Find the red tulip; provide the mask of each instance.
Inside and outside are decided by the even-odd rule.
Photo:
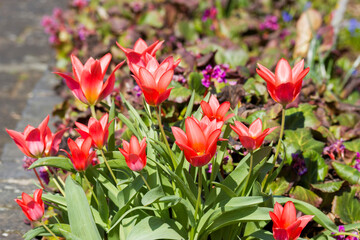
[[[224,122],[219,122],[217,123],[215,119],[211,121],[205,116],[202,121],[199,122],[194,116],[186,118],[185,123],[186,133],[178,127],[172,127],[172,131],[176,140],[175,142],[184,153],[185,157],[190,164],[196,167],[200,167],[208,164],[216,152],[217,142],[221,132],[220,128]]]
[[[226,116],[225,115],[228,111],[230,107],[230,102],[226,101],[220,105],[215,95],[211,95],[209,102],[201,101],[201,107],[203,111],[204,115],[205,115],[211,120],[215,119],[218,121],[222,121],[224,122],[230,118],[234,116],[234,114],[233,113],[229,114]]]
[[[304,60],[302,60],[295,65],[292,70],[287,60],[281,58],[278,63],[275,70],[275,74],[265,67],[260,64],[258,64],[259,69],[256,69],[257,73],[267,82],[267,88],[270,95],[275,101],[284,105],[292,102],[299,95],[302,85],[302,81],[309,71],[309,67],[304,70]]]
[[[91,137],[93,146],[95,146],[99,149],[102,149],[105,144],[107,143],[108,133],[108,129],[111,122],[108,123],[108,118],[109,116],[110,115],[106,114],[102,116],[100,120],[96,120],[95,118],[90,118],[87,126],[78,122],[75,122],[75,124],[78,128],[79,129],[75,129],[81,136],[84,139],[88,138],[86,137]]]
[[[151,45],[149,47],[143,39],[139,38],[135,43],[134,45],[134,49],[130,49],[122,47],[119,43],[116,42],[117,46],[127,55],[131,53],[134,53],[139,55],[140,57],[145,55],[147,53],[155,57],[157,50],[159,50],[164,41],[161,41],[161,42],[158,40]]]
[[[273,222],[273,235],[276,240],[295,240],[299,237],[302,230],[314,216],[310,215],[305,215],[299,218],[296,218],[296,210],[292,201],[288,201],[283,208],[279,203],[276,202],[274,208],[274,212],[268,212]]]
[[[124,157],[127,164],[129,168],[133,171],[140,171],[145,167],[147,159],[146,154],[146,145],[147,147],[146,138],[144,138],[142,140],[140,144],[138,140],[135,136],[131,136],[130,143],[124,140],[122,141],[123,145],[123,149],[119,148],[120,151]]]
[[[172,88],[168,89],[167,88],[171,81],[173,76],[174,70],[181,60],[177,60],[174,64],[173,57],[167,57],[160,65],[154,57],[146,53],[147,64],[144,63],[138,64],[133,63],[131,56],[127,58],[130,68],[134,74],[134,78],[144,94],[145,99],[148,104],[152,106],[157,106],[167,99],[169,96]]]
[[[262,145],[264,138],[274,130],[278,127],[269,128],[262,131],[262,122],[260,118],[257,118],[248,128],[243,124],[241,122],[235,121],[235,126],[230,125],[231,128],[239,135],[239,139],[243,146],[244,147],[249,150],[254,150],[258,148]]]
[[[42,196],[42,189],[36,189],[32,197],[27,194],[23,192],[22,195],[22,199],[14,199],[22,209],[26,217],[31,221],[37,221],[41,219],[44,214],[44,204],[41,198]]]
[[[64,150],[73,164],[74,168],[78,171],[85,171],[90,164],[92,164],[94,158],[96,154],[96,152],[91,150],[92,142],[92,141],[91,137],[87,137],[86,139],[81,138],[77,138],[74,142],[73,140],[69,138],[68,141],[68,146],[70,150],[71,154],[68,152]]]
[[[91,58],[83,65],[77,57],[71,54],[71,60],[73,68],[74,78],[59,72],[55,72],[57,74],[65,79],[67,85],[70,89],[76,98],[77,98],[84,103],[90,105],[94,105],[106,97],[112,92],[114,87],[115,79],[114,73],[118,69],[123,65],[124,61],[117,65],[108,78],[105,82],[103,80],[112,57],[112,56],[109,52],[99,60],[95,60]]]
[[[61,130],[54,134],[53,134],[48,126],[49,118],[49,114],[39,125],[37,128],[29,125],[25,128],[23,133],[12,130],[6,129],[7,132],[14,141],[18,147],[23,153],[29,157],[34,158],[39,158],[43,156],[50,156],[54,155],[58,152],[61,139],[64,133],[67,129]]]

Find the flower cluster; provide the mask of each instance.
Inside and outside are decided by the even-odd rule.
[[[48,40],[50,44],[51,44],[55,45],[60,43],[59,34],[59,33],[64,26],[64,22],[63,13],[61,9],[59,8],[54,8],[52,16],[44,16],[42,19],[41,24],[44,28],[45,32],[50,35]]]
[[[217,16],[217,12],[218,12],[216,8],[217,7],[213,7],[209,8],[205,10],[201,19],[204,22],[208,20],[208,19],[213,20],[215,20]]]
[[[334,141],[331,145],[330,145],[324,148],[323,153],[325,155],[331,156],[329,157],[333,160],[334,160],[340,157],[343,158],[344,158],[345,145],[344,147],[343,142],[343,140],[342,139]]]
[[[264,22],[261,23],[259,27],[261,31],[262,30],[268,30],[275,31],[279,29],[278,19],[277,16],[271,15],[267,15],[264,21]]]
[[[360,173],[360,152],[358,152],[356,153],[355,164],[354,163],[353,168],[357,169]]]
[[[336,236],[332,236],[337,240],[359,240],[359,238],[354,236],[338,235],[334,235]],[[345,229],[343,225],[340,225],[338,228],[339,233],[344,232],[345,232]],[[354,231],[353,230],[352,234],[357,235],[359,235],[358,232]],[[335,234],[334,232],[331,234]]]
[[[226,72],[228,71],[229,67],[227,64],[223,64],[221,65],[217,65],[214,67],[210,66],[212,65],[207,65],[205,69],[201,71],[204,77],[201,81],[204,87],[209,88],[212,82],[210,81],[213,79],[214,79],[219,83],[227,83],[226,76]]]

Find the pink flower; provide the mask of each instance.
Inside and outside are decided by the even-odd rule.
[[[119,148],[119,150],[122,154],[123,155],[128,166],[132,171],[141,171],[145,166],[147,161],[146,152],[146,138],[142,138],[141,144],[135,136],[131,136],[130,143],[124,140],[123,141],[123,149]]]

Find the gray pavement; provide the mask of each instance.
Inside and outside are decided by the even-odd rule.
[[[4,130],[7,128],[22,131],[27,124],[37,126],[47,114],[51,114],[54,105],[61,101],[52,90],[57,81],[49,71],[49,64],[54,63],[54,53],[47,43],[48,36],[44,33],[40,23],[43,15],[51,15],[54,7],[65,7],[67,0],[0,0],[0,102],[1,106],[0,111],[1,116],[0,121],[0,220],[0,239],[22,239],[21,237],[30,227],[23,222],[25,218],[20,208],[13,200],[23,192],[31,193],[36,188],[34,172],[27,172],[22,169],[22,154]]]

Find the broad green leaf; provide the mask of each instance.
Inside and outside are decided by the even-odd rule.
[[[45,157],[37,160],[28,168],[31,169],[43,166],[53,167],[60,168],[64,170],[72,172],[76,172],[74,168],[72,163],[71,163],[70,159],[63,157]]]
[[[168,239],[184,239],[187,234],[184,229],[176,229],[175,223],[168,225],[172,222],[170,219],[166,221],[156,217],[150,216],[143,219],[133,227],[126,240],[145,240]]]
[[[165,196],[165,192],[164,194],[161,184],[159,187],[153,188],[144,195],[141,200],[141,203],[145,206],[149,205],[161,198]]]
[[[359,152],[360,150],[360,138],[350,141],[346,142],[343,143],[346,149],[353,152]]]
[[[300,186],[297,186],[291,190],[289,195],[293,198],[309,203],[317,207],[319,207],[322,202],[322,198],[321,198],[313,192]]]
[[[284,177],[282,177],[277,179],[276,180],[271,182],[268,186],[268,190],[265,192],[269,192],[271,189],[272,194],[275,195],[282,195],[289,191],[290,187],[291,187],[289,181],[288,183]]]
[[[230,198],[237,197],[237,196],[234,191],[231,190],[231,189],[224,185],[220,183],[216,182],[213,182],[211,183],[217,187],[220,187]]]
[[[57,236],[63,236],[67,239],[74,240],[78,240],[80,239],[70,233],[71,231],[70,225],[66,224],[53,224],[51,225],[47,225],[53,233]],[[30,230],[26,233],[24,234],[23,238],[26,240],[31,240],[35,238],[37,236],[51,236],[51,235],[43,226],[39,226]],[[70,238],[66,237],[69,236],[72,238]]]
[[[339,191],[345,181],[339,181],[337,182],[330,182],[315,184],[311,184],[311,185],[313,188],[325,193],[333,193]]]
[[[171,101],[177,102],[178,103],[182,103],[188,100],[192,93],[192,90],[189,89],[181,85],[180,83],[172,81],[170,84],[170,87],[174,87],[171,91],[170,95],[168,99]]]
[[[307,215],[314,215],[313,221],[314,220],[315,221],[325,228],[333,232],[337,232],[337,226],[321,211],[315,207],[310,204],[303,201],[291,198],[279,196],[274,196],[274,202],[277,202],[283,205],[284,204],[288,201],[292,201],[295,205],[296,209]]]
[[[336,214],[341,220],[343,222],[347,224],[356,223],[356,222],[360,222],[360,201],[356,198],[356,193],[360,190],[359,187],[352,187],[350,192],[348,192],[344,191],[340,196],[335,196],[333,203],[332,210],[332,212]]]
[[[103,222],[107,224],[109,220],[109,208],[108,203],[106,199],[106,196],[102,188],[100,183],[97,180],[96,184],[95,193],[97,197],[97,200],[98,204],[97,209],[101,218],[103,221]]]
[[[205,90],[206,90],[201,81],[203,79],[203,75],[197,72],[193,72],[191,73],[190,73],[188,82],[189,86],[190,89],[195,91],[197,94],[202,95],[204,94]]]
[[[291,163],[292,159],[291,153],[292,154],[298,152],[302,152],[306,151],[313,150],[321,155],[324,145],[325,144],[319,141],[318,141],[313,138],[309,129],[301,128],[303,129],[289,130],[285,130],[285,138],[284,142],[286,150],[286,158],[288,163]]]
[[[305,163],[308,171],[307,172],[302,178],[303,181],[309,183],[315,183],[319,181],[323,181],[325,178],[328,172],[328,166],[325,162],[325,161],[318,152],[317,152],[313,150],[306,150],[303,154],[304,160],[305,158]]]
[[[118,117],[129,129],[138,139],[141,137],[140,133],[138,132],[134,125],[134,123],[133,123],[121,113],[120,114],[119,112]]]
[[[62,196],[58,194],[55,194],[47,193],[42,195],[42,200],[49,202],[55,203],[57,205],[61,205],[61,206],[66,208],[66,199]]]
[[[336,172],[342,179],[347,181],[352,184],[360,184],[360,172],[354,168],[351,167],[345,164],[340,163],[333,161],[331,163]]]
[[[65,185],[66,201],[68,209],[68,216],[72,233],[81,239],[86,240],[100,240],[101,238],[93,218],[86,196],[82,187],[69,176],[68,175]]]
[[[316,107],[316,106],[306,103],[304,104],[300,104],[298,107],[294,108],[287,109],[285,113],[286,113],[285,118],[285,129],[288,129],[295,130],[299,128],[303,128],[307,127],[315,129],[321,125],[321,123],[317,118],[314,112]]]

